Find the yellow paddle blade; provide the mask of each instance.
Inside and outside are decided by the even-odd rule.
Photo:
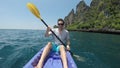
[[[30,11],[38,18],[41,19],[40,14],[38,10],[35,5],[31,3],[27,3],[27,6]]]

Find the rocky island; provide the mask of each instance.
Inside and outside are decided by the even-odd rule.
[[[79,2],[76,7],[76,12],[73,8],[69,13],[64,19],[66,23],[65,22],[65,27],[69,30],[77,31],[81,31],[94,32],[107,33],[120,34],[120,0],[92,0],[91,4],[89,5],[91,6],[85,5],[87,4],[83,1],[85,0],[83,0]]]

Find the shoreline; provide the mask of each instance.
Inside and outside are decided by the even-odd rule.
[[[95,30],[91,29],[81,29],[69,30],[68,28],[68,31],[72,31],[85,32],[89,32],[98,33],[111,34],[115,34],[120,35],[120,30],[109,30],[111,29],[107,30],[99,30],[93,29]]]

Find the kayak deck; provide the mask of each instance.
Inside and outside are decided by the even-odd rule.
[[[43,68],[63,68],[63,66],[61,58],[59,53],[54,52],[50,52],[48,56],[47,56],[43,66]],[[37,65],[43,50],[43,47],[30,61],[22,68],[35,68],[33,67]],[[67,51],[66,54],[67,56],[68,68],[77,68],[77,67],[69,51]]]

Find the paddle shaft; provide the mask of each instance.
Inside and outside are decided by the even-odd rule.
[[[53,32],[50,28],[50,30],[59,41],[65,46],[65,42],[64,44],[63,41]],[[47,28],[48,26],[43,19],[40,19],[44,24]]]

